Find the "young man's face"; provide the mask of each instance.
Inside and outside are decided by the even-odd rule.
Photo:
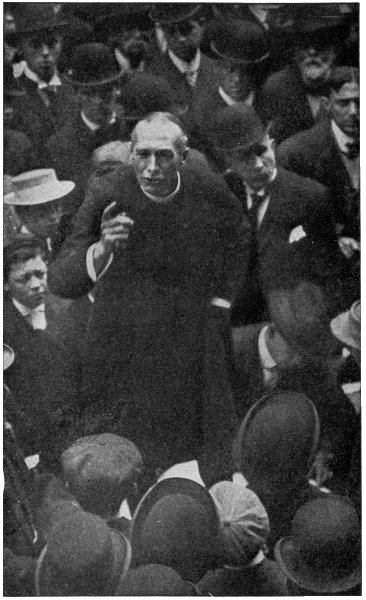
[[[48,82],[52,77],[56,69],[62,46],[62,41],[61,36],[56,33],[40,32],[24,39],[22,43],[22,47],[24,58],[30,70],[36,73],[43,81]]]
[[[251,80],[247,71],[243,66],[234,64],[225,60],[219,62],[223,73],[222,86],[223,90],[235,101],[244,101],[252,91]]]
[[[81,110],[91,122],[99,126],[104,126],[109,123],[115,110],[116,104],[116,100],[118,91],[116,87],[108,84],[99,86],[81,87],[78,94]]]
[[[360,93],[359,84],[356,82],[350,82],[343,85],[339,91],[331,90],[329,98],[329,105],[331,117],[342,131],[351,137],[358,137],[359,133],[360,117],[359,103],[360,99]]]
[[[271,180],[276,167],[275,148],[274,140],[266,133],[260,143],[254,145],[248,149],[242,149],[239,147],[231,151],[228,160],[232,169],[237,172],[252,189],[258,191],[265,187]]]
[[[19,216],[21,221],[32,234],[42,237],[54,237],[58,230],[64,211],[62,200],[54,200],[45,204],[41,204],[32,206],[18,206],[16,211]]]
[[[178,170],[183,160],[183,156],[179,151],[177,145],[177,140],[182,133],[179,127],[173,123],[167,123],[162,127],[161,123],[157,121],[148,123],[143,121],[137,126],[136,139],[132,142],[131,151],[131,163],[133,167],[139,184],[144,191],[153,195],[163,197],[172,193],[176,188],[178,180]]]
[[[30,309],[34,309],[45,301],[45,297],[47,290],[47,265],[40,254],[35,257],[21,262],[17,262],[12,265],[8,279],[5,285],[5,289],[9,294],[13,298],[23,305]]]

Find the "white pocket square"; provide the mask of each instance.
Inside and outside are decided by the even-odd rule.
[[[289,237],[289,243],[291,244],[300,240],[305,237],[306,237],[306,233],[304,230],[302,225],[299,225],[292,230]]]

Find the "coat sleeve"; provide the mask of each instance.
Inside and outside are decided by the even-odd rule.
[[[111,173],[93,182],[87,190],[84,201],[76,215],[72,232],[65,242],[57,258],[49,267],[49,289],[55,295],[67,298],[75,298],[80,297],[87,293],[93,288],[94,283],[87,273],[86,256],[88,248],[100,239],[100,225],[103,212],[106,206],[118,198],[118,174]]]

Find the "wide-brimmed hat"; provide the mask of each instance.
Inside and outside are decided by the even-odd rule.
[[[14,14],[15,22],[15,30],[10,32],[7,36],[8,41],[14,43],[19,42],[19,39],[37,33],[49,33],[54,31],[58,31],[62,32],[66,31],[67,25],[67,21],[59,18],[54,9],[53,3],[38,2],[32,3],[25,2],[23,3],[18,3]]]
[[[270,317],[276,328],[288,344],[303,356],[313,361],[330,356],[337,345],[331,333],[328,311],[321,289],[313,283],[304,281],[293,289],[279,289],[268,292],[268,306]]]
[[[361,303],[359,299],[351,306],[350,310],[340,314],[331,320],[331,329],[335,337],[347,346],[360,350],[361,350]]]
[[[267,35],[264,29],[257,24],[252,22],[233,18],[226,19],[221,17],[216,19],[214,24],[210,23],[210,35],[211,37],[210,48],[214,56],[224,59],[234,64],[241,65],[247,65],[261,63],[269,57],[269,51]]]
[[[120,596],[194,596],[198,594],[194,585],[185,581],[171,568],[164,565],[152,564],[130,570],[116,591],[115,595]]]
[[[15,354],[13,349],[8,345],[4,343],[3,344],[3,369],[4,371],[10,367],[13,363],[15,358]]]
[[[243,474],[249,485],[260,497],[264,501],[259,491],[267,497],[276,498],[278,494],[283,496],[296,487],[300,482],[306,478],[312,464],[319,442],[320,429],[319,418],[315,407],[308,397],[303,394],[290,391],[266,394],[254,404],[247,413],[242,422],[237,436],[234,443],[234,460],[235,464]]]
[[[133,519],[131,539],[134,567],[152,563],[163,564],[176,570],[181,577],[188,581],[197,582],[213,564],[215,556],[219,524],[218,516],[214,501],[206,489],[194,481],[181,478],[172,478],[161,481],[149,490],[138,505]]]
[[[275,547],[275,557],[280,567],[288,578],[304,589],[321,594],[337,594],[353,588],[361,583],[361,547],[360,524],[355,508],[347,499],[333,496],[326,498],[317,499],[307,503],[297,511],[293,520],[291,535],[279,540]]]
[[[11,178],[12,190],[7,193],[4,197],[4,203],[16,206],[28,206],[41,204],[64,197],[74,189],[75,183],[71,181],[58,181],[55,170],[51,169],[36,169],[38,170],[28,171]]]
[[[112,50],[104,44],[100,43],[87,43],[77,47],[71,58],[69,67],[64,76],[67,81],[74,86],[83,87],[100,86],[115,82],[123,75],[115,56]]]
[[[150,12],[150,16],[153,21],[157,22],[161,25],[168,25],[183,22],[194,18],[202,8],[202,4],[190,3],[155,3]]]
[[[143,469],[143,463],[141,455],[134,443],[127,439],[113,434],[105,433],[83,437],[77,440],[66,450],[62,453],[61,460],[64,477],[68,484],[70,490],[84,510],[97,514],[104,517],[114,515],[118,510],[130,485],[139,477]]]
[[[38,559],[35,578],[36,582],[37,596],[77,596],[100,595],[113,595],[119,583],[128,571],[131,558],[131,548],[128,539],[116,531],[109,529],[103,520],[96,516],[79,510],[58,521],[48,537],[47,543]]]
[[[269,520],[265,509],[257,495],[246,486],[230,481],[222,481],[211,487],[209,491],[215,502],[220,517],[220,533],[219,538],[220,554],[223,564],[230,566],[243,567],[249,564],[259,552],[266,549],[266,541],[269,536]]]
[[[212,136],[213,142],[216,147],[225,150],[230,150],[239,147],[244,149],[248,149],[253,146],[262,142],[263,138],[267,131],[254,109],[240,101],[230,106],[226,107],[218,113],[213,127]]]

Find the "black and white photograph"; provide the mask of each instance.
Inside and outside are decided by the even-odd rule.
[[[63,2],[3,2],[3,597],[204,596],[230,597],[361,596],[361,351],[360,202],[360,3],[259,2]]]

